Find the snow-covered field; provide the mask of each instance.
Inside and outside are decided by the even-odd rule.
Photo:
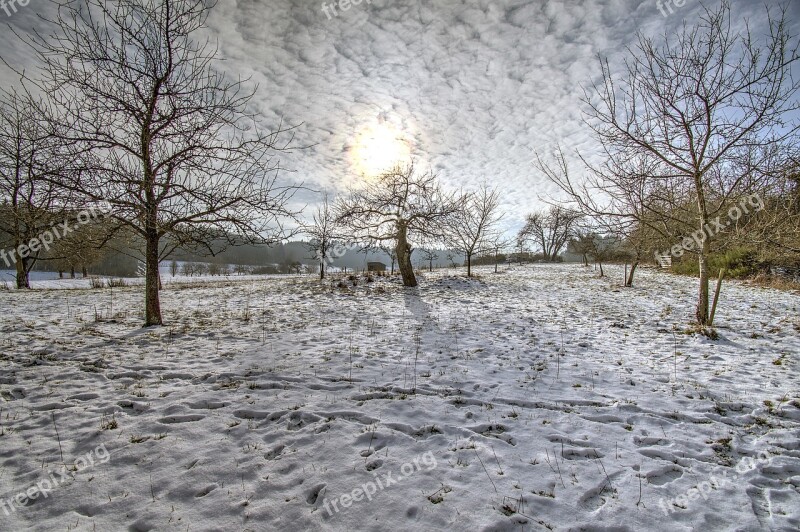
[[[800,296],[736,283],[725,284],[717,316],[719,339],[685,333],[692,313],[696,280],[642,270],[634,288],[619,288],[620,268],[609,266],[607,279],[577,265],[513,267],[499,275],[480,269],[481,279],[468,281],[451,270],[427,274],[416,291],[382,278],[342,290],[308,276],[189,286],[168,284],[162,300],[167,327],[140,329],[141,289],[1,291],[0,456],[0,530],[619,530],[797,530],[800,526]]]
[[[268,280],[274,278],[308,278],[308,275],[286,274],[243,275],[235,274],[228,274],[215,276],[209,275],[199,275],[195,276],[177,275],[173,276],[162,266],[161,271],[161,281],[163,285],[172,285],[176,284],[183,285],[194,283],[210,283],[233,282]],[[33,289],[87,289],[92,287],[92,277],[82,278],[80,274],[74,279],[67,276],[60,279],[57,272],[42,272],[34,271],[29,275],[30,284]],[[109,280],[129,286],[144,285],[144,277],[132,277],[94,276],[94,278],[108,285]],[[15,290],[15,272],[0,270],[0,289]]]

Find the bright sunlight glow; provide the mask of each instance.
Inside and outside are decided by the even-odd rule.
[[[411,147],[400,131],[390,124],[383,123],[365,127],[357,134],[351,155],[353,165],[356,171],[366,177],[374,177],[389,169],[396,164],[409,164],[411,157]]]

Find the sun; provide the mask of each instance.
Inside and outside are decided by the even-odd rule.
[[[387,123],[380,123],[364,127],[356,136],[351,154],[353,165],[357,172],[367,177],[374,177],[389,169],[396,164],[407,164],[411,158],[411,149],[410,144],[403,133],[392,125]]]

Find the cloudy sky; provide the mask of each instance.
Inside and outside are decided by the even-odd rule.
[[[469,189],[486,182],[501,189],[508,230],[519,228],[526,213],[542,205],[539,199],[555,192],[532,168],[534,150],[547,154],[556,145],[590,154],[596,147],[581,120],[581,90],[599,76],[598,54],[618,64],[638,30],[648,35],[670,34],[685,21],[695,21],[701,2],[688,0],[679,8],[668,0],[564,0],[364,0],[344,11],[330,0],[219,0],[209,19],[209,30],[218,41],[225,68],[234,75],[249,76],[259,85],[255,103],[266,124],[276,124],[279,119],[298,125],[297,144],[313,147],[282,156],[282,164],[293,171],[292,178],[316,190],[338,193],[396,157],[413,158],[419,167],[434,169],[448,186]],[[0,10],[0,18],[22,32],[41,24],[35,16],[50,9],[45,0],[32,0],[9,17]],[[755,29],[763,27],[764,3],[740,0],[733,2],[733,12],[738,23],[748,18]],[[2,30],[0,49],[8,61],[24,65],[29,54],[10,32]],[[800,1],[789,1],[794,32],[800,17]],[[0,80],[5,86],[14,82],[8,72],[0,69]],[[321,195],[308,192],[301,199],[312,204]]]

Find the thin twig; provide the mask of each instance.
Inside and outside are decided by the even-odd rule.
[[[639,481],[639,497],[637,503],[636,502],[637,507],[641,504],[642,494],[642,479],[641,468],[641,464],[640,462],[639,470],[637,474]]]
[[[558,472],[559,477],[563,488],[567,488],[566,487],[564,483],[563,478],[558,461],[555,456],[555,450],[554,453],[554,461],[556,465]]]
[[[490,446],[491,450],[492,450],[497,464],[499,469],[499,472],[502,476],[504,473],[502,467],[500,464],[495,451],[494,451],[493,447]]]
[[[610,478],[607,473],[596,449],[594,449],[595,454],[598,461],[606,477],[608,484],[613,491],[613,486],[611,482]]]
[[[552,465],[549,458],[549,452],[546,448],[546,461],[553,473],[556,473],[557,472],[555,468]]]
[[[55,413],[51,412],[53,424],[57,435],[58,442],[60,453],[62,464],[64,464],[63,451],[62,444],[61,446],[60,436],[56,425],[55,418]]]
[[[492,480],[485,466],[480,457],[479,453],[478,453],[476,448],[473,447],[473,449],[487,476],[492,484],[497,495],[497,489],[495,484]]]

